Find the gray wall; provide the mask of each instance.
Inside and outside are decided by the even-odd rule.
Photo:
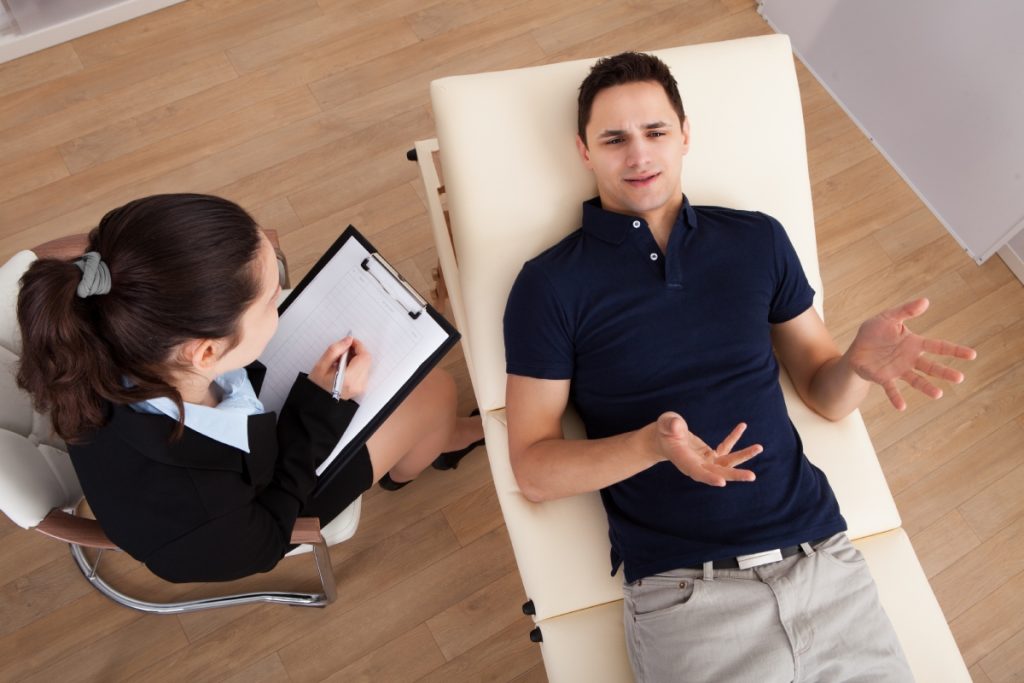
[[[762,0],[760,11],[774,28],[791,36],[795,52],[852,116],[972,257],[980,263],[1024,228],[1024,42],[1024,1],[1010,0]]]

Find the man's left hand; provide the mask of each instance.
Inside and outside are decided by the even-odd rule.
[[[942,390],[929,381],[928,376],[960,384],[965,376],[955,369],[924,357],[924,353],[963,359],[975,359],[975,349],[947,341],[925,338],[910,331],[904,321],[920,316],[928,309],[928,299],[921,298],[883,312],[863,322],[847,353],[852,369],[864,379],[881,385],[890,401],[899,410],[905,410],[906,404],[896,383],[900,379],[924,394],[936,399],[942,397]]]

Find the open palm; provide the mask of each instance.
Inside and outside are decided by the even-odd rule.
[[[725,486],[728,481],[752,481],[756,478],[752,471],[735,468],[745,462],[762,452],[762,445],[754,444],[736,452],[731,452],[746,428],[746,424],[740,422],[715,450],[689,430],[686,422],[678,413],[668,412],[661,415],[657,422],[658,447],[662,455],[674,464],[682,472],[694,480],[713,486]]]
[[[915,389],[933,398],[941,398],[942,390],[929,381],[929,377],[957,383],[963,381],[964,374],[948,366],[925,357],[925,353],[961,359],[972,359],[977,355],[973,349],[950,342],[922,337],[914,333],[906,326],[905,321],[923,314],[928,309],[928,299],[918,299],[876,315],[862,324],[850,348],[849,356],[854,371],[864,379],[881,385],[890,401],[899,411],[905,409],[906,405],[896,381],[901,379]]]

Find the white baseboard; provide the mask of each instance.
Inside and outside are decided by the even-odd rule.
[[[1009,245],[1005,245],[997,252],[1000,257],[1021,282],[1024,283],[1024,255],[1018,253]]]
[[[8,33],[0,36],[0,64],[108,27],[183,1],[184,0],[125,0],[118,4],[89,13],[50,27],[26,34]]]

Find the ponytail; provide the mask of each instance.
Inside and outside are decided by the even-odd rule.
[[[48,412],[58,435],[68,440],[104,423],[107,401],[118,399],[124,390],[122,376],[113,363],[103,340],[97,336],[90,318],[93,314],[91,302],[75,295],[83,273],[71,262],[45,259],[34,262],[22,278],[17,313],[22,335],[22,355],[17,378],[18,385],[31,394],[37,411]]]
[[[202,195],[156,195],[137,200],[107,214],[89,236],[89,250],[98,252],[109,271],[109,291],[84,297],[77,294],[84,272],[75,262],[44,258],[33,263],[22,278],[17,307],[23,349],[17,377],[18,386],[31,394],[36,411],[48,413],[58,436],[74,443],[106,423],[111,404],[129,404],[164,395],[177,403],[180,418],[174,436],[182,434],[184,407],[179,391],[167,380],[173,370],[180,367],[173,357],[177,347],[187,340],[226,338],[237,344],[238,319],[260,292],[255,263],[260,243],[258,227],[246,211],[224,199]]]

